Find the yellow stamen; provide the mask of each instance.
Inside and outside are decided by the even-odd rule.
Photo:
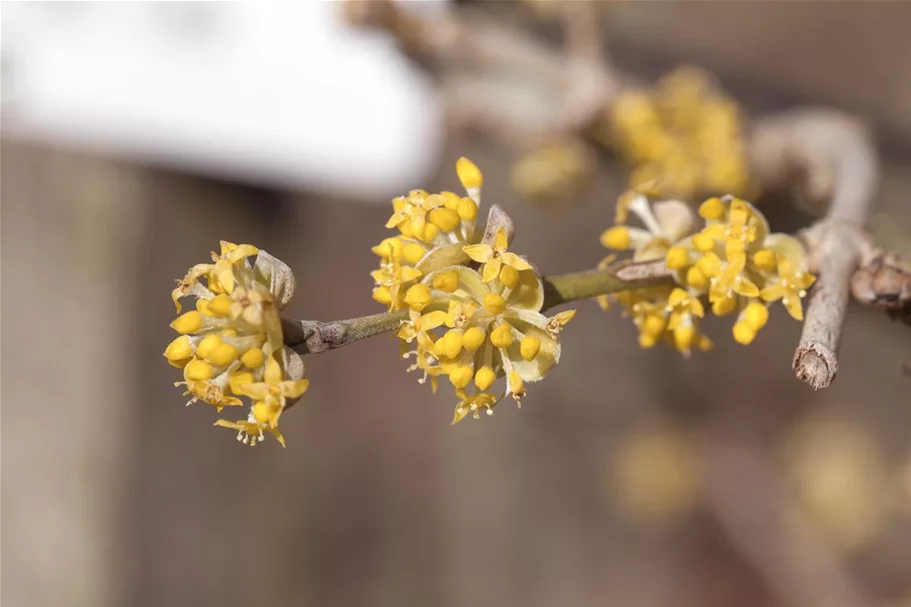
[[[708,279],[705,275],[699,268],[699,267],[695,265],[688,269],[686,276],[686,281],[688,285],[696,289],[704,289],[708,284]]]
[[[421,240],[425,242],[430,242],[434,240],[439,233],[439,228],[432,223],[428,222],[424,226],[422,233],[419,235]]]
[[[164,355],[169,361],[176,361],[188,359],[193,355],[193,348],[189,338],[187,335],[181,335],[172,341],[166,348]]]
[[[701,232],[696,234],[692,237],[692,241],[697,250],[704,253],[713,250],[715,241],[714,238],[708,234]]]
[[[689,255],[685,248],[678,246],[676,246],[669,249],[667,253],[665,262],[668,268],[674,270],[681,269],[689,264]]]
[[[482,187],[483,181],[483,176],[480,170],[475,164],[465,157],[462,157],[457,160],[456,169],[459,179],[463,186],[467,189],[477,188]]]
[[[392,297],[390,292],[388,288],[382,286],[374,289],[372,295],[373,299],[379,303],[384,305],[388,305],[392,301]]]
[[[199,311],[191,311],[183,314],[173,321],[170,326],[179,333],[185,334],[198,332],[202,327],[202,316]]]
[[[464,332],[462,339],[462,344],[464,348],[471,351],[475,350],[483,344],[486,336],[484,331],[478,327],[471,327]]]
[[[430,303],[432,296],[430,288],[424,284],[418,284],[410,287],[406,293],[404,300],[412,310],[419,312]]]
[[[197,359],[189,362],[184,370],[184,375],[187,381],[206,381],[212,378],[214,374],[214,370],[211,365],[203,361]]]
[[[423,258],[427,251],[424,246],[413,242],[403,244],[401,257],[407,264],[415,265]]]
[[[755,301],[747,305],[743,313],[743,321],[752,329],[757,332],[764,327],[768,320],[769,314],[767,306],[759,302]]]
[[[230,344],[224,343],[215,348],[206,358],[207,361],[219,367],[226,367],[237,359],[239,350]]]
[[[718,220],[724,215],[725,209],[723,202],[718,197],[714,197],[708,199],[700,205],[699,212],[700,216],[707,220]]]
[[[447,293],[452,293],[456,291],[459,283],[458,274],[454,271],[445,271],[435,275],[432,281],[433,288]]]
[[[511,266],[503,265],[500,271],[499,278],[504,287],[511,289],[515,288],[518,284],[520,279],[518,270]]]
[[[196,354],[201,358],[205,358],[213,351],[222,344],[222,339],[216,334],[209,334],[203,338],[197,347]]]
[[[743,345],[748,345],[756,338],[756,332],[745,320],[734,324],[732,333],[733,333],[734,340]]]
[[[232,298],[229,295],[221,294],[214,297],[208,304],[208,314],[212,316],[221,317],[227,317],[230,313],[230,309],[233,302]]]
[[[723,316],[733,311],[736,306],[736,299],[729,297],[724,297],[712,303],[712,311],[717,316]]]
[[[457,212],[447,208],[443,207],[432,210],[428,215],[428,220],[444,232],[450,232],[456,229],[461,224],[461,218]]]
[[[489,367],[485,366],[477,371],[474,381],[476,386],[482,391],[486,391],[496,380],[496,373]]]
[[[646,317],[642,323],[641,328],[642,333],[651,337],[656,338],[664,332],[666,325],[666,321],[664,317],[656,314],[651,314]]]
[[[474,372],[471,366],[463,364],[464,365],[457,365],[450,371],[449,376],[450,382],[457,388],[464,388],[470,383],[474,375]]]
[[[252,373],[246,372],[238,372],[233,374],[229,378],[229,386],[231,391],[236,394],[241,394],[242,392],[241,387],[255,382]]]
[[[607,248],[618,250],[625,250],[629,248],[631,244],[631,240],[628,228],[624,226],[614,226],[603,233],[600,240],[602,245]]]
[[[486,293],[483,298],[483,304],[486,310],[492,314],[497,315],[501,314],[506,309],[506,303],[504,299],[501,295],[494,293]]]
[[[259,348],[252,348],[245,352],[241,358],[241,362],[248,368],[252,369],[256,369],[262,366],[265,360],[264,352]]]
[[[455,359],[459,354],[463,346],[463,333],[459,330],[453,329],[448,331],[442,338],[442,346],[444,355],[450,359]]]
[[[490,339],[494,346],[498,348],[507,348],[513,343],[512,328],[508,322],[504,322],[490,332]]]
[[[520,355],[527,361],[532,361],[537,355],[540,350],[541,344],[539,339],[534,336],[527,336],[520,341]]]
[[[459,202],[457,211],[461,219],[465,221],[473,221],[477,218],[478,209],[477,205],[471,198],[464,197]]]
[[[454,211],[458,211],[459,205],[461,197],[453,192],[445,191],[440,193],[441,198],[444,200],[444,207]]]
[[[272,418],[272,408],[264,402],[256,402],[252,408],[252,413],[255,420],[260,424],[265,424]]]
[[[674,341],[678,350],[682,352],[688,351],[694,342],[696,335],[695,329],[691,326],[684,325],[677,328],[674,332]]]
[[[768,249],[762,249],[753,254],[753,262],[760,270],[769,271],[774,271],[777,266],[775,253]]]

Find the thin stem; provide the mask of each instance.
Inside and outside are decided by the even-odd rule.
[[[545,300],[541,311],[570,302],[623,291],[673,283],[673,275],[661,261],[634,263],[622,262],[603,268],[564,274],[544,278]],[[283,319],[284,344],[301,354],[318,353],[337,348],[377,335],[397,330],[408,317],[407,311],[401,310],[345,320],[331,321],[316,321]]]
[[[673,274],[664,266],[664,260],[641,263],[622,262],[603,268],[559,275],[544,278],[545,299],[542,311],[560,305],[574,301],[627,290],[633,290],[663,284],[670,284],[673,280]]]

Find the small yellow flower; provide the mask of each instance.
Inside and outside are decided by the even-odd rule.
[[[508,241],[505,229],[501,229],[496,233],[494,246],[483,244],[472,245],[464,247],[465,253],[473,260],[481,264],[482,280],[486,282],[490,282],[499,277],[502,267],[507,266],[519,271],[531,270],[532,266],[523,258],[513,253],[507,251]]]
[[[764,301],[776,301],[780,299],[791,316],[797,320],[803,320],[803,309],[801,301],[807,294],[807,290],[815,281],[815,277],[804,270],[796,268],[791,260],[781,257],[777,265],[777,275],[769,281],[769,285],[762,290],[761,296]]]
[[[414,348],[405,355],[416,359],[410,370],[422,370],[421,384],[430,376],[432,388],[440,376],[447,376],[455,388],[459,401],[455,412],[454,423],[482,409],[489,411],[506,393],[518,401],[524,396],[526,384],[540,380],[559,361],[560,345],[557,335],[575,312],[566,311],[549,318],[540,313],[543,302],[543,284],[530,265],[519,273],[518,283],[505,284],[501,279],[502,270],[486,283],[479,272],[464,266],[448,266],[429,274],[414,288],[419,305],[412,306],[409,318],[398,332],[399,337]],[[506,388],[499,397],[487,392],[499,377],[506,377]],[[503,269],[513,259],[499,254]]]
[[[562,138],[546,142],[519,159],[514,166],[510,175],[512,186],[524,196],[536,202],[568,202],[577,197],[588,183],[594,168],[594,160],[592,152],[581,140],[574,138]]]
[[[802,244],[794,238],[783,234],[770,234],[765,217],[749,203],[731,196],[708,198],[699,208],[699,214],[707,223],[700,232],[688,236],[675,234],[676,240],[656,237],[657,228],[637,233],[623,226],[614,226],[601,238],[609,244],[622,242],[635,250],[634,259],[651,259],[663,257],[668,268],[672,270],[679,288],[655,287],[614,294],[599,301],[606,310],[607,298],[620,302],[639,329],[639,344],[646,349],[664,340],[686,356],[695,348],[703,350],[712,348],[712,342],[699,332],[698,320],[705,314],[700,295],[707,295],[713,315],[720,316],[740,312],[731,331],[736,342],[746,345],[752,343],[768,319],[767,302],[781,299],[793,317],[802,319],[801,300],[814,279],[807,271],[807,254]],[[643,211],[644,203],[633,197],[627,199],[626,208],[643,217],[646,225],[661,222]]]
[[[190,397],[188,405],[200,400],[211,405],[220,413],[224,407],[242,406],[241,396],[252,400],[248,420],[235,422],[220,420],[216,424],[237,429],[247,434],[246,443],[255,444],[263,438],[262,424],[284,444],[284,440],[276,427],[282,411],[305,391],[308,383],[303,377],[303,364],[298,355],[284,346],[279,310],[288,303],[294,292],[294,278],[287,266],[267,253],[252,246],[221,242],[221,254],[213,254],[213,263],[193,266],[172,295],[178,300],[186,295],[196,297],[196,309],[182,314],[170,325],[181,335],[169,344],[164,353],[169,363],[184,370],[184,381],[176,384],[186,386],[185,395]]]
[[[607,248],[618,250],[633,249],[635,260],[642,261],[664,257],[672,246],[692,232],[694,221],[693,213],[687,204],[674,200],[666,200],[650,204],[644,195],[630,192],[621,196],[617,205],[624,204],[623,222],[610,228],[602,234],[601,243]],[[630,211],[638,217],[646,229],[623,225]]]
[[[270,421],[273,428],[276,424],[281,411],[285,408],[288,399],[297,399],[307,390],[309,383],[308,379],[290,380],[285,378],[280,366],[273,356],[266,359],[262,382],[245,384],[238,387],[243,394],[255,401],[261,401],[278,406],[278,412]]]
[[[633,168],[630,179],[630,186],[641,189],[647,181],[649,191],[657,195],[678,197],[689,199],[700,193],[734,192],[744,195],[756,189],[750,177],[743,134],[743,122],[736,104],[717,89],[705,73],[693,68],[682,67],[668,75],[652,90],[626,88],[615,98],[605,122],[596,133],[596,138],[616,149]]]
[[[423,190],[413,190],[407,196],[397,197],[392,202],[394,212],[385,226],[397,229],[399,233],[395,236],[387,238],[371,249],[380,259],[379,268],[370,274],[374,281],[373,299],[392,311],[409,307],[404,300],[405,293],[426,274],[441,267],[470,262],[463,250],[463,246],[477,242],[476,223],[482,178],[476,166],[463,157],[457,164],[457,170],[469,195],[465,197],[446,191],[431,195]]]

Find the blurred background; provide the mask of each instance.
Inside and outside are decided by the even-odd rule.
[[[257,244],[291,265],[300,285],[288,316],[334,320],[381,311],[370,298],[373,245],[384,237],[390,197],[413,188],[458,190],[454,159],[467,155],[485,171],[485,201],[505,206],[517,225],[516,247],[549,274],[592,267],[606,254],[597,237],[612,221],[616,197],[627,186],[624,168],[607,153],[598,157],[585,188],[558,205],[528,202],[510,183],[517,146],[481,133],[454,133],[445,116],[445,91],[384,32],[347,26],[340,3],[246,4],[198,3],[4,3],[2,20],[2,603],[16,605],[614,605],[635,606],[911,605],[911,378],[900,374],[900,361],[911,357],[910,331],[871,309],[853,307],[845,330],[839,376],[831,389],[815,393],[792,377],[791,357],[801,329],[780,310],[749,349],[730,340],[728,322],[708,325],[717,348],[687,360],[668,350],[639,350],[631,322],[588,301],[565,333],[563,364],[531,392],[521,413],[504,404],[492,418],[450,427],[452,394],[432,395],[407,374],[393,338],[383,336],[305,360],[312,384],[301,405],[282,418],[288,447],[241,448],[204,405],[187,408],[161,351],[172,338],[172,283],[223,239]],[[753,114],[811,102],[848,110],[871,124],[884,165],[873,228],[889,246],[906,247],[911,233],[911,38],[911,3],[646,2],[612,2],[604,14],[604,50],[622,70],[648,81],[686,61],[705,67]],[[560,39],[541,2],[407,3],[406,9],[429,18],[469,10],[552,43]],[[795,230],[809,218],[789,205],[768,203],[772,226]]]

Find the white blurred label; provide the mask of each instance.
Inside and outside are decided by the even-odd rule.
[[[437,160],[442,136],[441,106],[431,82],[404,59],[386,33],[349,29],[341,19],[339,3],[301,1],[282,3],[4,3],[2,18],[3,80],[3,135],[62,143],[235,179],[315,190],[388,202],[389,196],[420,185]]]

